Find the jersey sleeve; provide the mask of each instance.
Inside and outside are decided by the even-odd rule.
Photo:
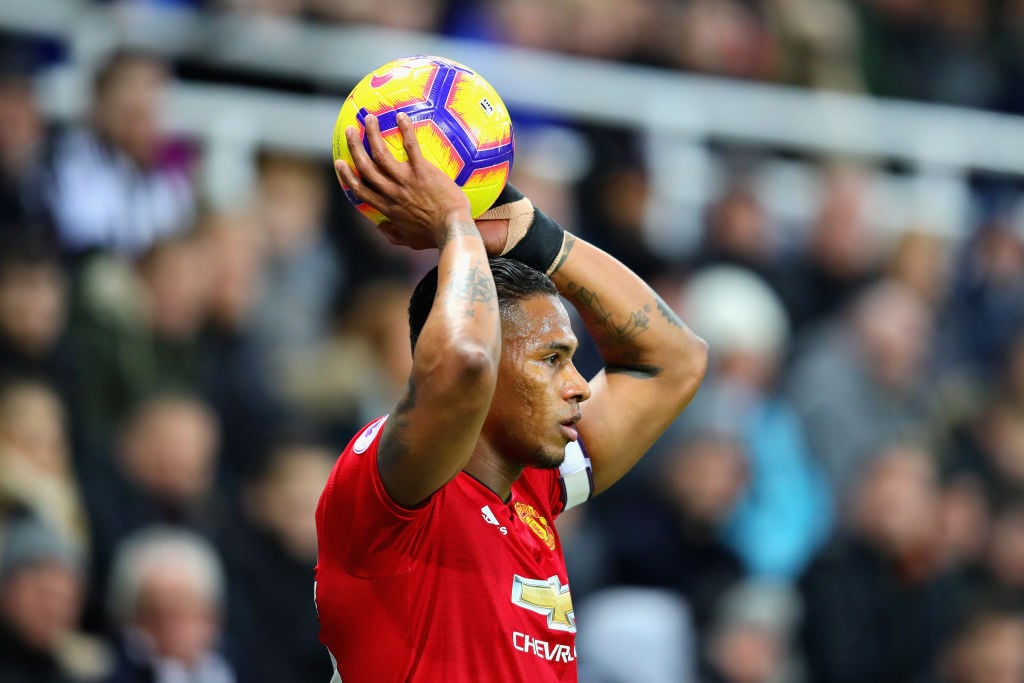
[[[382,576],[400,573],[409,568],[417,550],[418,531],[429,514],[438,494],[416,509],[406,508],[393,501],[385,489],[376,463],[379,441],[387,415],[366,426],[345,449],[332,471],[317,509],[318,539],[321,557],[333,558],[354,576]]]

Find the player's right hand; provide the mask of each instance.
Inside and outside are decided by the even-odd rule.
[[[472,222],[469,200],[463,191],[442,171],[424,158],[411,121],[405,114],[399,114],[397,120],[408,162],[400,162],[392,155],[382,137],[376,117],[369,114],[365,120],[365,134],[371,154],[366,153],[355,127],[346,129],[346,137],[355,167],[355,173],[343,160],[335,162],[336,171],[359,200],[365,202],[382,213],[391,225],[382,224],[382,231],[394,243],[421,249],[443,243],[450,228],[456,222]]]

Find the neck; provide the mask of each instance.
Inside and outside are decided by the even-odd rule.
[[[507,502],[511,494],[511,487],[523,471],[523,465],[506,458],[482,439],[478,443],[468,463],[464,468],[465,472],[476,479],[493,492],[503,501]]]

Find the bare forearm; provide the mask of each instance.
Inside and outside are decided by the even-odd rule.
[[[453,220],[445,235],[439,241],[438,287],[434,303],[420,338],[425,344],[417,346],[417,356],[432,357],[428,363],[444,362],[445,358],[458,359],[461,353],[484,353],[495,366],[500,355],[500,322],[496,292],[483,243],[472,220]]]
[[[494,392],[500,355],[500,321],[495,287],[482,242],[472,223],[467,226],[457,224],[438,241],[441,249],[436,296],[429,314],[416,343],[411,374],[405,394],[391,415],[378,452],[378,465],[384,485],[394,500],[404,505],[416,505],[454,476],[468,461]]]
[[[583,418],[579,423],[579,432],[593,464],[593,491],[598,494],[620,479],[643,455],[692,399],[703,378],[707,361],[706,346],[642,279],[609,255],[582,240],[576,239],[552,277],[559,289],[578,309],[605,362],[605,369],[591,380],[592,397],[583,407]]]
[[[644,281],[610,255],[579,238],[569,237],[571,244],[567,244],[561,260],[552,276],[561,293],[575,305],[598,348],[609,372],[625,372],[650,377],[683,371],[689,354],[693,352],[695,362],[703,362],[703,342],[692,333],[672,310]]]

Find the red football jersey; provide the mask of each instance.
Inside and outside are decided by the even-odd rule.
[[[365,427],[340,456],[321,497],[316,514],[319,544],[316,591],[322,641],[330,651],[343,683],[526,681],[576,681],[575,620],[561,544],[553,520],[565,507],[565,495],[559,470],[526,469],[513,486],[508,503],[463,471],[419,508],[407,510],[391,500],[383,487],[376,464],[378,440],[386,416]]]

